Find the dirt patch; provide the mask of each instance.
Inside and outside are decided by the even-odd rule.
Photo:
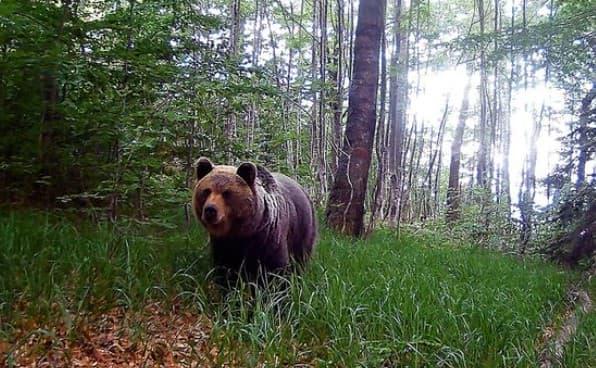
[[[0,342],[0,366],[35,367],[181,367],[213,366],[213,357],[218,354],[208,344],[211,329],[211,325],[208,319],[198,314],[174,309],[166,310],[156,303],[145,307],[142,312],[133,313],[121,308],[115,308],[100,315],[89,315],[81,316],[76,326],[63,322],[56,326],[39,326],[33,321],[25,322],[17,331],[17,336],[14,341]]]

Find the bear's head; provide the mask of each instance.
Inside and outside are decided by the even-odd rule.
[[[256,218],[259,206],[257,192],[255,185],[257,169],[253,163],[244,163],[237,167],[222,165],[213,165],[209,159],[202,157],[196,161],[196,182],[192,198],[193,211],[196,217],[203,225],[211,236],[218,238],[231,237],[245,235]]]

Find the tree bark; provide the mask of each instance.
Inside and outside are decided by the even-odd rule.
[[[376,120],[376,100],[379,71],[379,55],[385,7],[385,0],[362,0],[359,5],[359,15],[354,43],[353,74],[349,94],[348,116],[342,152],[339,159],[338,168],[328,202],[326,214],[326,219],[329,226],[347,235],[360,236],[363,232],[364,204],[371,160]]]
[[[502,200],[506,201],[507,207],[507,216],[510,222],[511,218],[511,204],[510,181],[510,163],[511,129],[512,107],[513,85],[513,81],[515,77],[515,72],[516,68],[515,61],[515,52],[512,44],[511,43],[509,52],[510,60],[510,73],[507,85],[507,112],[506,116],[503,120],[502,135],[503,143],[502,152],[503,158],[501,180],[501,193],[498,197]],[[514,37],[515,29],[515,3],[512,1],[511,8],[511,26],[510,37]]]
[[[522,229],[521,234],[521,245],[522,243],[521,253],[524,253],[531,236],[534,226],[534,206],[536,183],[537,141],[540,135],[540,131],[542,126],[542,121],[544,114],[545,106],[543,102],[538,118],[534,122],[532,129],[532,133],[529,139],[529,151],[526,158],[525,169],[523,176],[522,184],[520,188],[519,205]]]
[[[331,172],[335,173],[337,169],[341,140],[342,127],[341,125],[343,104],[344,58],[344,7],[343,0],[337,0],[337,11],[336,37],[334,51],[332,57],[332,64],[336,67],[329,70],[330,78],[335,86],[335,95],[331,102],[330,106],[333,116],[330,165]]]
[[[451,223],[455,221],[459,218],[460,210],[460,187],[459,178],[461,155],[461,150],[463,143],[463,139],[466,120],[468,115],[469,103],[469,92],[471,88],[471,75],[469,75],[464,89],[464,93],[459,114],[458,124],[456,128],[451,149],[451,154],[447,195],[447,222]]]
[[[594,153],[594,148],[593,146],[590,152],[590,144],[588,136],[588,126],[590,122],[594,123],[596,115],[596,109],[592,109],[591,106],[594,99],[596,99],[596,82],[593,82],[591,90],[586,95],[581,102],[579,124],[578,130],[579,136],[579,150],[577,170],[577,179],[575,185],[578,189],[582,186],[585,181],[585,167],[590,155]]]
[[[478,136],[479,144],[477,169],[476,184],[482,188],[488,188],[489,184],[487,178],[488,154],[488,141],[487,103],[487,91],[488,79],[486,67],[486,57],[484,47],[480,50],[480,84],[479,88],[480,106],[479,137]],[[480,31],[480,36],[483,37],[485,29],[485,17],[484,0],[477,0],[478,7]]]
[[[375,147],[375,151],[377,162],[377,172],[374,189],[372,207],[369,224],[367,232],[370,232],[374,227],[384,196],[383,197],[386,175],[386,153],[387,149],[385,139],[386,123],[385,125],[386,115],[387,73],[386,52],[386,38],[383,34],[381,46],[381,71],[380,94],[380,107],[378,125],[376,130]]]
[[[234,59],[238,57],[240,46],[241,25],[240,16],[240,0],[234,0],[229,4],[230,17],[229,21],[230,35],[230,47],[229,51],[230,55]],[[237,133],[237,117],[235,111],[228,111],[224,125],[224,135],[228,142],[231,142],[235,140]],[[231,164],[233,160],[231,146],[226,155],[226,160]]]
[[[403,150],[403,139],[405,127],[405,114],[407,102],[407,77],[409,65],[409,59],[407,38],[410,30],[402,32],[401,27],[401,16],[403,8],[403,4],[402,0],[396,0],[394,18],[394,48],[391,58],[389,91],[389,128],[388,151],[389,195],[388,207],[389,222],[394,225],[399,224],[399,209],[401,205],[401,190],[403,174],[402,154]]]
[[[435,213],[432,211],[436,208],[436,204],[438,200],[438,178],[441,164],[440,159],[445,128],[449,112],[449,98],[447,98],[437,135],[436,142],[434,142],[434,150],[431,150],[432,153],[430,157],[428,170],[426,175],[427,197],[427,205],[426,214],[434,217]],[[433,187],[433,172],[435,167],[435,163],[437,168],[435,178],[435,184]],[[431,207],[430,200],[434,200],[433,204]]]

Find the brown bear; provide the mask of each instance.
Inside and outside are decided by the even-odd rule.
[[[237,167],[222,165],[213,165],[209,159],[202,157],[196,163],[196,182],[193,193],[192,203],[193,211],[196,217],[209,233],[211,250],[219,281],[230,282],[230,274],[241,276],[249,281],[255,281],[262,271],[276,273],[297,269],[301,269],[309,259],[313,251],[317,229],[314,208],[307,194],[299,184],[290,178],[280,173],[271,173],[264,168],[247,162]],[[221,279],[221,270],[226,276]]]

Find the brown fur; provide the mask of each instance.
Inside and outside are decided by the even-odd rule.
[[[244,163],[237,168],[223,165],[215,166],[206,158],[202,158],[197,161],[197,180],[193,195],[193,211],[198,220],[208,230],[215,265],[228,271],[238,272],[242,268],[249,277],[254,277],[259,269],[274,271],[286,269],[293,259],[303,266],[308,260],[312,252],[316,236],[316,224],[313,206],[304,190],[293,180],[281,174],[268,172],[265,168],[248,163]]]
[[[195,184],[193,199],[193,207],[195,215],[200,222],[204,225],[206,229],[212,236],[219,237],[234,233],[240,229],[233,226],[236,219],[248,217],[254,206],[251,200],[252,194],[249,186],[240,177],[235,174],[236,168],[229,166],[222,166],[215,166],[211,173]],[[199,211],[207,205],[212,205],[216,208],[219,218],[217,224],[209,224],[202,221],[202,215]]]

